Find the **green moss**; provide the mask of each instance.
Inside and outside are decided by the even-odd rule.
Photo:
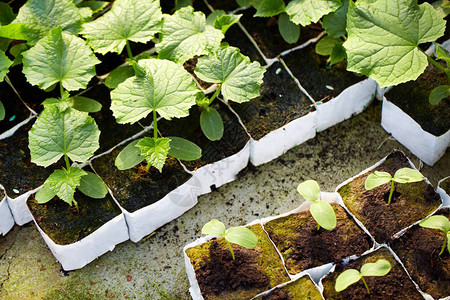
[[[281,296],[280,294],[287,296],[287,300],[295,300],[299,299],[304,300],[319,300],[323,299],[316,287],[309,277],[310,276],[304,276],[299,279],[280,288],[273,291],[267,296],[259,298],[258,299],[262,298],[267,300],[276,299]]]
[[[440,183],[440,187],[448,194],[450,195],[450,177],[447,178]]]

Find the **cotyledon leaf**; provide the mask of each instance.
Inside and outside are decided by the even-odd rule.
[[[363,74],[376,80],[381,87],[389,86],[416,79],[425,69],[428,65],[427,56],[418,48],[419,44],[433,41],[444,34],[445,22],[429,3],[418,5],[416,0],[379,0],[374,2],[359,1],[357,6],[351,0],[347,16],[347,24],[348,38],[344,45],[347,53],[348,61],[347,70]]]
[[[126,44],[126,40],[136,42],[145,43],[149,41],[160,31],[161,27],[162,12],[158,0],[116,0],[109,11],[94,21],[83,24],[83,28],[81,33],[87,40],[89,45],[97,52],[103,54],[110,52],[121,53]]]
[[[166,119],[170,119],[174,117],[184,117],[188,115],[189,108],[195,104],[196,95],[200,91],[190,75],[186,72],[182,66],[168,60],[154,59],[142,59],[135,66],[138,70],[135,76],[127,79],[111,92],[111,97],[112,101],[111,108],[118,123],[134,123],[145,117],[154,110]]]
[[[342,4],[342,0],[292,0],[286,7],[286,12],[290,17],[290,19],[293,23],[298,24],[305,26],[318,21],[325,15],[329,13],[337,10]]]
[[[31,157],[31,161],[37,165],[46,167],[58,161],[62,156],[66,155],[73,161],[82,163],[87,161],[99,147],[99,138],[100,132],[93,118],[86,113],[80,112],[72,108],[68,108],[61,113],[58,105],[50,105],[44,109],[29,132],[29,145]]]
[[[61,31],[61,27],[51,30],[47,36],[39,41],[36,45],[29,50],[22,53],[24,66],[23,71],[28,80],[32,85],[36,85],[45,90],[55,84],[61,82],[63,87],[67,90],[72,91],[85,88],[93,76],[96,74],[94,65],[100,63],[84,40],[75,36]]]
[[[346,29],[347,13],[350,0],[343,0],[344,4],[335,11],[328,14],[323,17],[323,27],[326,31],[328,35],[332,37],[337,38],[346,34]]]
[[[257,17],[271,17],[279,14],[285,11],[285,4],[283,0],[252,0],[252,4],[257,10],[254,16]]]

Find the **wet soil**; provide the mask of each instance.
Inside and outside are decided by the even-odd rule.
[[[283,256],[287,269],[290,274],[296,274],[308,269],[332,262],[336,263],[340,262],[345,258],[354,255],[360,255],[371,247],[370,237],[361,230],[343,208],[336,203],[332,203],[337,219],[337,224],[336,228],[330,231],[321,228],[317,231],[317,224],[311,215],[310,210],[275,219],[269,222],[263,226]]]
[[[450,195],[450,177],[444,180],[440,183],[440,187],[449,195]]]
[[[4,81],[0,83],[0,101],[3,105],[5,109],[5,117],[0,123],[0,134],[8,130],[21,122],[30,116],[31,113],[26,107],[20,100],[11,87]]]
[[[382,248],[372,253],[364,256],[352,262],[345,266],[341,264],[337,266],[334,272],[326,276],[323,281],[324,289],[324,295],[325,299],[395,299],[418,299],[424,299],[417,290],[401,266],[396,261],[386,248]],[[387,275],[379,277],[375,276],[366,276],[364,278],[369,288],[370,296],[368,293],[362,281],[360,281],[347,287],[344,291],[336,292],[334,287],[336,279],[343,271],[351,268],[359,270],[364,263],[373,263],[379,259],[385,259],[389,261],[391,265],[391,270]]]
[[[318,24],[312,24],[307,27],[302,27],[300,31],[300,37],[298,42],[294,44],[289,44],[285,42],[280,33],[278,27],[278,16],[268,18],[258,17],[253,17],[256,11],[253,7],[241,12],[243,15],[240,20],[240,21],[258,45],[259,47],[266,57],[270,58],[274,58],[282,52],[300,45],[313,38],[319,35],[323,29]]]
[[[273,131],[296,119],[306,115],[314,110],[314,108],[309,100],[301,91],[295,82],[288,73],[281,63],[276,62],[267,69],[260,90],[261,96],[243,104],[230,103],[231,107],[237,112],[244,124],[247,130],[254,140],[258,140]]]
[[[185,62],[183,66],[184,66],[185,70],[189,72],[195,79],[200,85],[203,89],[206,89],[214,84],[210,83],[204,81],[197,77],[195,73],[194,72],[199,56],[195,56],[195,57],[190,59]]]
[[[56,197],[46,204],[38,204],[32,196],[27,203],[35,219],[41,228],[56,244],[63,245],[71,244],[80,240],[89,235],[115,217],[121,214],[121,210],[108,193],[104,199],[94,199],[89,197],[78,191],[75,194],[75,199],[78,204],[78,211],[75,206],[70,207],[67,203],[61,200]]]
[[[448,85],[448,79],[446,75],[430,64],[425,71],[417,80],[404,83],[392,88],[386,95],[387,99],[396,105],[412,118],[426,131],[436,136],[444,135],[450,128],[450,97],[445,98],[437,105],[431,105],[428,100],[430,92],[439,85]]]
[[[160,200],[169,193],[192,177],[190,174],[186,173],[177,160],[169,158],[163,168],[162,174],[156,168],[152,167],[146,173],[146,163],[144,162],[130,169],[121,171],[114,165],[115,158],[124,147],[120,147],[109,154],[96,159],[92,163],[94,168],[112,191],[115,198],[121,206],[131,213]]]
[[[260,225],[258,224],[247,227],[255,233],[258,239],[257,247],[251,249],[247,249],[233,243],[232,246],[236,261],[234,260],[224,238],[215,239],[203,244],[186,250],[186,253],[190,259],[195,271],[196,275],[202,294],[205,299],[249,299],[264,291],[281,283],[287,282],[289,278],[275,249]]]
[[[217,110],[221,116],[224,123],[224,133],[222,139],[218,141],[211,141],[205,136],[201,130],[200,123],[201,108],[197,106],[191,107],[189,116],[181,119],[174,119],[170,121],[164,120],[158,122],[158,128],[163,136],[167,137],[171,136],[182,137],[198,145],[202,150],[202,157],[195,161],[183,161],[183,163],[188,169],[192,171],[205,165],[216,162],[233,155],[242,150],[249,140],[248,136],[236,117],[228,108],[225,104],[216,99],[211,106]]]
[[[308,276],[304,276],[299,279],[281,288],[276,289],[266,296],[256,298],[258,299],[273,300],[300,300],[298,299],[307,300],[319,300],[323,299],[319,292],[314,284]]]
[[[251,61],[258,61],[261,65],[265,65],[265,61],[264,59],[248,37],[247,36],[237,24],[236,24],[229,28],[225,35],[224,41],[227,42],[231,46],[239,48],[241,53],[249,57]]]
[[[223,10],[227,12],[233,11],[234,10],[240,7],[235,0],[207,0],[208,3],[216,10]]]
[[[305,88],[315,101],[325,102],[337,96],[348,87],[365,79],[365,77],[359,77],[354,74],[346,70],[346,60],[332,66],[331,68],[327,67],[327,57],[318,55],[315,51],[315,45],[311,45],[305,48],[295,51],[283,57],[283,59],[296,78],[299,80],[301,85]],[[329,87],[333,88],[332,91]]]
[[[440,257],[438,256],[445,238],[444,232],[434,229],[424,228],[418,225],[416,225],[411,228],[402,236],[392,242],[392,250],[397,254],[414,281],[418,284],[421,290],[429,294],[435,298],[443,298],[450,295],[450,254],[446,249]],[[445,215],[448,219],[450,216],[450,208],[438,210],[437,215]]]
[[[365,190],[364,183],[368,175],[374,171],[372,171],[358,177],[338,190],[343,199],[344,203],[347,207],[364,225],[373,236],[378,243],[389,242],[396,233],[428,215],[438,208],[441,203],[440,197],[434,190],[432,186],[423,181],[414,183],[402,184],[395,183],[394,188],[395,188],[390,205],[387,204],[389,194],[391,185],[388,183],[369,191]],[[411,167],[408,162],[406,157],[399,151],[395,151],[388,156],[385,162],[384,162],[374,170],[389,172],[392,177],[398,169],[405,167]]]

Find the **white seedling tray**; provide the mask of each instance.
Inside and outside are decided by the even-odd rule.
[[[9,232],[14,225],[14,219],[9,208],[6,196],[0,201],[0,234],[4,236],[5,235]]]
[[[34,219],[30,212],[27,206],[27,201],[31,195],[35,193],[39,188],[37,188],[37,189],[29,191],[15,198],[12,198],[7,195],[6,198],[12,214],[17,225],[21,226],[30,222]]]
[[[322,131],[339,123],[349,118],[354,115],[361,113],[371,102],[374,98],[377,90],[377,84],[373,79],[368,78],[347,88],[336,97],[324,103],[316,106],[318,114],[317,119],[317,132]]]
[[[422,127],[407,114],[393,103],[384,98],[383,101],[381,125],[384,129],[419,158],[428,165],[432,166],[435,163],[444,155],[447,148],[450,144],[450,129],[445,133],[439,136],[433,135],[422,129]]]
[[[446,177],[439,181],[437,191],[441,197],[443,204],[443,206],[447,207],[450,206],[450,196],[445,190],[440,187],[442,181],[443,182],[445,180],[450,178],[450,176]]]
[[[6,131],[2,133],[0,133],[0,140],[8,138],[12,136],[18,129],[26,124],[34,118],[36,117],[31,114],[28,118]]]

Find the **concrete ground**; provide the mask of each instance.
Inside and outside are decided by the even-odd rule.
[[[333,191],[338,184],[375,163],[396,148],[404,151],[418,167],[419,160],[385,132],[380,125],[381,103],[375,102],[365,112],[319,134],[314,138],[288,152],[276,160],[256,168],[250,167],[234,182],[226,185],[207,195],[200,197],[198,205],[187,213],[156,231],[153,235],[138,243],[125,242],[80,270],[64,273],[32,223],[22,227],[17,226],[5,237],[0,237],[0,299],[157,299],[189,299],[189,284],[186,277],[182,252],[183,246],[201,236],[199,229],[212,218],[220,219],[228,226],[242,225],[257,218],[283,213],[297,207],[302,201],[295,187],[302,181],[312,178],[318,181],[323,191]],[[448,150],[446,154],[434,167],[423,166],[422,172],[435,187],[439,179],[450,175],[450,154]]]

